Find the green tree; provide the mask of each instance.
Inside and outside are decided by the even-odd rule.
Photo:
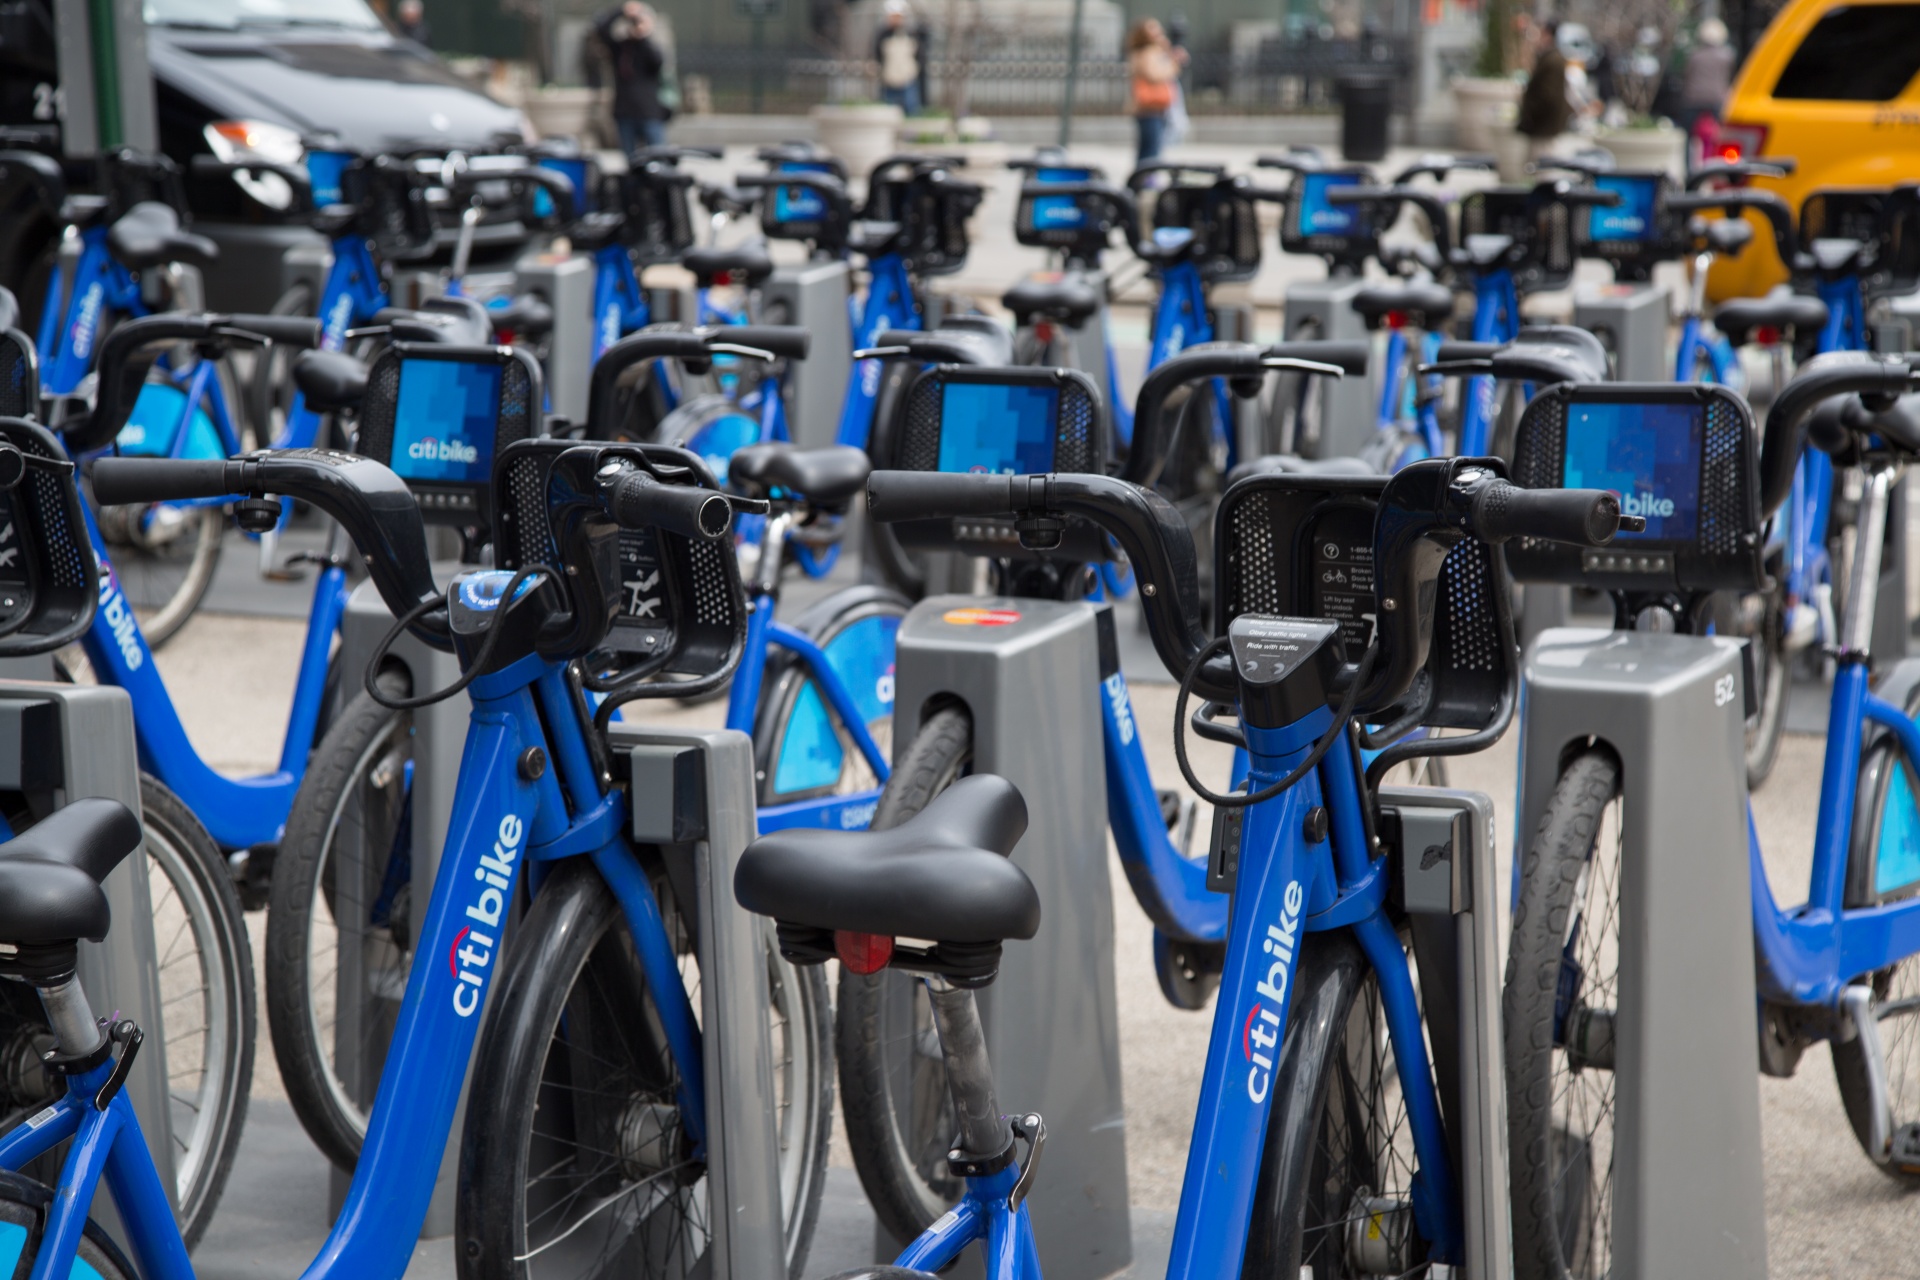
[[[1514,44],[1516,8],[1516,0],[1483,0],[1485,25],[1483,39],[1475,69],[1476,76],[1492,78],[1505,78],[1516,64]]]

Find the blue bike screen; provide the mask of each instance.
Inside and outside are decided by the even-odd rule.
[[[1037,385],[949,382],[943,390],[941,440],[937,467],[941,472],[1018,475],[1043,474],[1053,469],[1059,390]]]
[[[1620,532],[1622,540],[1689,542],[1697,537],[1700,462],[1706,410],[1701,405],[1591,401],[1576,401],[1568,406],[1563,483],[1567,488],[1598,488],[1617,494],[1625,515],[1645,517],[1647,529],[1638,533]]]
[[[773,189],[773,214],[775,222],[816,222],[825,216],[826,204],[820,194],[810,188],[801,186],[780,186]]]
[[[414,358],[402,362],[390,467],[405,480],[461,484],[484,484],[490,481],[497,424],[502,371],[498,364]]]
[[[1034,197],[1032,205],[1032,223],[1035,228],[1041,230],[1078,229],[1086,223],[1086,215],[1072,195],[1042,195]]]
[[[1348,235],[1356,229],[1357,206],[1331,204],[1328,200],[1328,192],[1334,187],[1359,185],[1361,175],[1349,173],[1300,174],[1295,180],[1299,190],[1297,220],[1298,235],[1307,236],[1326,235],[1339,236]]]
[[[1637,242],[1650,238],[1656,230],[1655,208],[1660,179],[1656,176],[1638,175],[1598,174],[1593,181],[1599,190],[1618,193],[1620,203],[1613,206],[1594,206],[1589,211],[1588,238],[1592,241]]]

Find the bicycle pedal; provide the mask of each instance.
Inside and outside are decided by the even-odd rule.
[[[269,903],[272,871],[278,850],[277,844],[264,843],[228,855],[228,864],[244,911],[263,910]]]
[[[1896,1130],[1891,1137],[1889,1156],[1889,1165],[1903,1174],[1920,1174],[1920,1122],[1910,1122]]]

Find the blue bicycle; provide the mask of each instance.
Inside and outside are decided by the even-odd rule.
[[[1887,1173],[1910,1183],[1920,1176],[1920,1077],[1915,1070],[1920,1002],[1920,842],[1912,772],[1920,760],[1920,675],[1909,660],[1882,670],[1869,690],[1876,597],[1891,489],[1901,469],[1920,453],[1920,423],[1896,401],[1920,387],[1914,361],[1846,353],[1814,357],[1782,390],[1769,410],[1757,468],[1753,463],[1753,425],[1743,402],[1722,388],[1633,385],[1550,388],[1530,405],[1520,424],[1514,474],[1526,485],[1556,486],[1581,474],[1648,474],[1632,455],[1651,420],[1673,441],[1663,498],[1719,514],[1713,527],[1662,519],[1627,543],[1626,566],[1586,571],[1573,551],[1523,546],[1507,553],[1516,579],[1553,582],[1587,580],[1612,592],[1621,624],[1700,633],[1716,593],[1755,591],[1763,578],[1761,517],[1789,499],[1807,442],[1864,476],[1859,532],[1837,651],[1810,882],[1804,905],[1779,906],[1749,818],[1752,909],[1761,1071],[1787,1077],[1813,1042],[1828,1040],[1848,1121],[1867,1156]],[[1525,834],[1505,1000],[1516,1275],[1606,1274],[1614,1208],[1614,1021],[1620,999],[1621,872],[1633,773],[1659,762],[1625,760],[1608,742],[1571,742],[1537,830]],[[1586,431],[1577,459],[1565,439],[1576,418]]]
[[[480,485],[518,536],[502,553],[510,568],[464,575],[443,594],[432,582],[418,509],[405,484],[377,463],[333,452],[291,451],[219,463],[103,459],[93,481],[120,502],[172,496],[293,496],[328,510],[352,536],[402,629],[457,652],[474,706],[451,829],[431,899],[413,914],[416,947],[394,1019],[393,1047],[345,1205],[309,1275],[399,1275],[414,1250],[470,1059],[474,1059],[457,1227],[465,1276],[701,1274],[708,1246],[707,1116],[686,846],[645,846],[632,840],[624,791],[608,785],[604,740],[583,695],[603,693],[601,715],[634,698],[726,681],[739,657],[745,606],[733,560],[719,544],[732,515],[691,454],[657,448],[531,442],[507,448]],[[32,1213],[42,1229],[11,1244],[44,1275],[72,1275],[79,1255],[103,1277],[137,1274],[85,1218],[103,1177],[122,1216],[140,1277],[185,1280],[193,1274],[130,1107],[118,1089],[141,1035],[125,1022],[103,1029],[71,975],[74,943],[108,927],[96,881],[139,840],[125,813],[87,804],[12,855],[0,853],[0,875],[36,892],[37,910],[0,918],[22,975],[36,980],[68,1075],[65,1096],[0,1139],[0,1162],[15,1164],[73,1138],[58,1198],[11,1178],[0,1191],[12,1214]],[[790,1265],[803,1263],[824,1172],[830,1094],[821,979],[789,970],[769,951],[783,1212]],[[622,562],[658,570],[666,586],[638,599],[622,585]],[[381,686],[375,662],[367,696],[406,708],[451,695],[451,688],[401,697]],[[531,904],[522,929],[510,908],[524,887]],[[477,1012],[490,994],[484,1041]]]
[[[1512,643],[1491,544],[1519,535],[1605,543],[1621,518],[1614,498],[1590,491],[1528,496],[1503,481],[1493,460],[1418,462],[1391,478],[1258,477],[1236,484],[1222,502],[1222,638],[1209,641],[1200,623],[1191,544],[1177,515],[1154,493],[1104,476],[875,474],[869,485],[875,519],[1016,518],[1042,542],[1066,521],[1089,519],[1121,542],[1137,571],[1156,651],[1183,678],[1177,725],[1192,694],[1238,710],[1238,727],[1209,723],[1243,740],[1254,764],[1244,792],[1209,798],[1244,812],[1226,879],[1232,925],[1168,1274],[1172,1276],[1402,1274],[1467,1263],[1462,1205],[1449,1153],[1462,1138],[1444,1119],[1406,940],[1388,902],[1391,856],[1376,849],[1375,769],[1362,773],[1353,736],[1363,718],[1474,727],[1442,750],[1477,750],[1504,728],[1513,704],[1509,662],[1483,674],[1458,644]],[[958,1137],[939,1156],[961,1198],[898,1256],[896,1266],[930,1274],[979,1241],[991,1280],[1039,1276],[1038,1254],[1024,1207],[1046,1131],[1041,1116],[1000,1114],[972,992],[993,979],[1003,942],[1035,934],[1041,907],[1030,882],[1004,858],[1026,826],[1020,795],[1000,778],[963,778],[901,827],[865,835],[778,833],[751,846],[735,878],[739,902],[778,921],[783,952],[800,963],[836,958],[852,971],[902,970],[923,975]],[[1440,608],[1380,609],[1380,627],[1330,620],[1312,605],[1319,575],[1288,572],[1329,541],[1356,542],[1379,570],[1369,593],[1383,601],[1442,599]],[[1483,602],[1465,632],[1458,629],[1468,597]]]

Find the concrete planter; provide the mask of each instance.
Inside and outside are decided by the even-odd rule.
[[[1495,152],[1504,136],[1512,135],[1523,87],[1521,83],[1509,78],[1460,77],[1451,82],[1456,104],[1456,132],[1458,149],[1469,152]]]
[[[890,104],[863,104],[859,105],[819,105],[811,109],[816,140],[822,147],[842,160],[851,174],[864,176],[876,163],[895,152],[897,139],[904,116],[900,108]]]
[[[536,90],[527,97],[523,107],[541,137],[571,137],[585,145],[590,145],[601,105],[599,92],[590,88],[574,87],[550,87]]]
[[[1658,126],[1647,128],[1601,129],[1596,136],[1596,142],[1614,156],[1617,167],[1627,170],[1664,171],[1677,180],[1684,177],[1686,132],[1663,120]]]

